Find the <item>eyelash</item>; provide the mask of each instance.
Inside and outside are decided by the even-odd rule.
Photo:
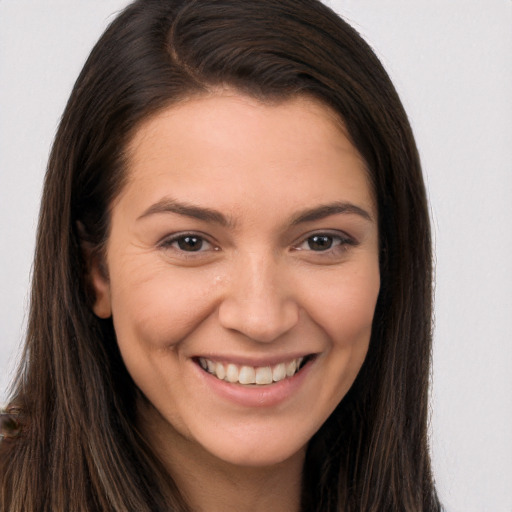
[[[309,235],[301,240],[301,242],[293,247],[294,250],[299,251],[305,250],[309,252],[316,253],[320,255],[330,255],[337,256],[341,252],[347,250],[348,246],[356,246],[357,242],[352,238],[344,234],[320,231]],[[301,246],[309,244],[316,238],[320,238],[329,239],[329,246],[324,249],[316,250],[312,249],[310,245],[308,250]]]
[[[205,243],[212,247],[209,250],[217,251],[221,249],[211,242],[203,235],[199,233],[193,232],[186,232],[184,233],[178,233],[166,238],[160,242],[159,246],[164,249],[173,249],[178,252],[189,257],[194,257],[198,254],[204,252],[203,247]],[[187,238],[194,239],[198,240],[201,244],[198,250],[192,250],[188,251],[178,246],[176,248],[175,244],[179,244],[181,241],[185,241]]]
[[[300,242],[291,248],[295,251],[305,251],[320,255],[328,255],[337,256],[341,252],[347,250],[348,246],[354,246],[358,245],[354,239],[344,234],[322,231],[310,234],[306,237],[302,238]],[[196,257],[201,253],[205,252],[204,247],[206,243],[209,247],[206,251],[218,251],[221,249],[212,243],[202,234],[194,232],[187,232],[183,233],[178,233],[166,238],[160,242],[159,246],[164,249],[172,249],[187,257]],[[330,244],[324,249],[316,250],[312,248],[306,249],[304,245],[323,241],[313,242],[314,238],[321,239],[328,239],[327,243]],[[187,238],[195,240],[201,244],[197,250],[187,250],[179,246],[180,242],[185,242]]]

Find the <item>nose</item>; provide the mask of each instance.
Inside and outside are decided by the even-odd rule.
[[[249,255],[236,265],[229,281],[228,289],[219,307],[219,321],[224,328],[236,331],[257,342],[272,342],[292,329],[297,323],[299,319],[299,305],[293,294],[290,281],[282,270],[272,257],[260,257],[256,255]]]

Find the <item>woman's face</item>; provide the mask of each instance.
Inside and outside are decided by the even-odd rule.
[[[129,145],[128,181],[113,205],[105,263],[94,262],[92,276],[96,292],[95,313],[102,318],[112,315],[121,354],[134,381],[148,400],[161,439],[173,439],[173,447],[244,466],[273,465],[299,454],[351,387],[367,353],[379,284],[377,212],[364,163],[331,110],[312,99],[297,98],[276,104],[265,104],[231,91],[186,101],[168,109],[143,124]]]

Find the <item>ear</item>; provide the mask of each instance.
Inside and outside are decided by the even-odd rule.
[[[107,319],[112,315],[110,293],[110,284],[106,267],[103,261],[103,257],[95,253],[91,258],[89,262],[89,276],[94,294],[93,310],[96,316],[103,319]]]
[[[100,318],[106,319],[112,316],[110,293],[110,285],[108,272],[103,251],[101,251],[89,241],[86,230],[82,222],[77,221],[76,226],[81,247],[86,266],[87,282],[88,293],[92,296],[92,307],[94,314]]]

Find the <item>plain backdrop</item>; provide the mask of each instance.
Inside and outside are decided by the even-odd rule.
[[[435,476],[442,501],[449,512],[512,512],[512,191],[512,0],[346,0],[325,1],[356,27],[377,52],[394,81],[409,114],[421,154],[430,200],[436,252],[436,310],[431,426],[431,445]],[[0,405],[6,398],[6,389],[23,336],[35,232],[43,176],[51,142],[68,95],[90,49],[113,16],[127,1],[121,0],[0,0]]]

